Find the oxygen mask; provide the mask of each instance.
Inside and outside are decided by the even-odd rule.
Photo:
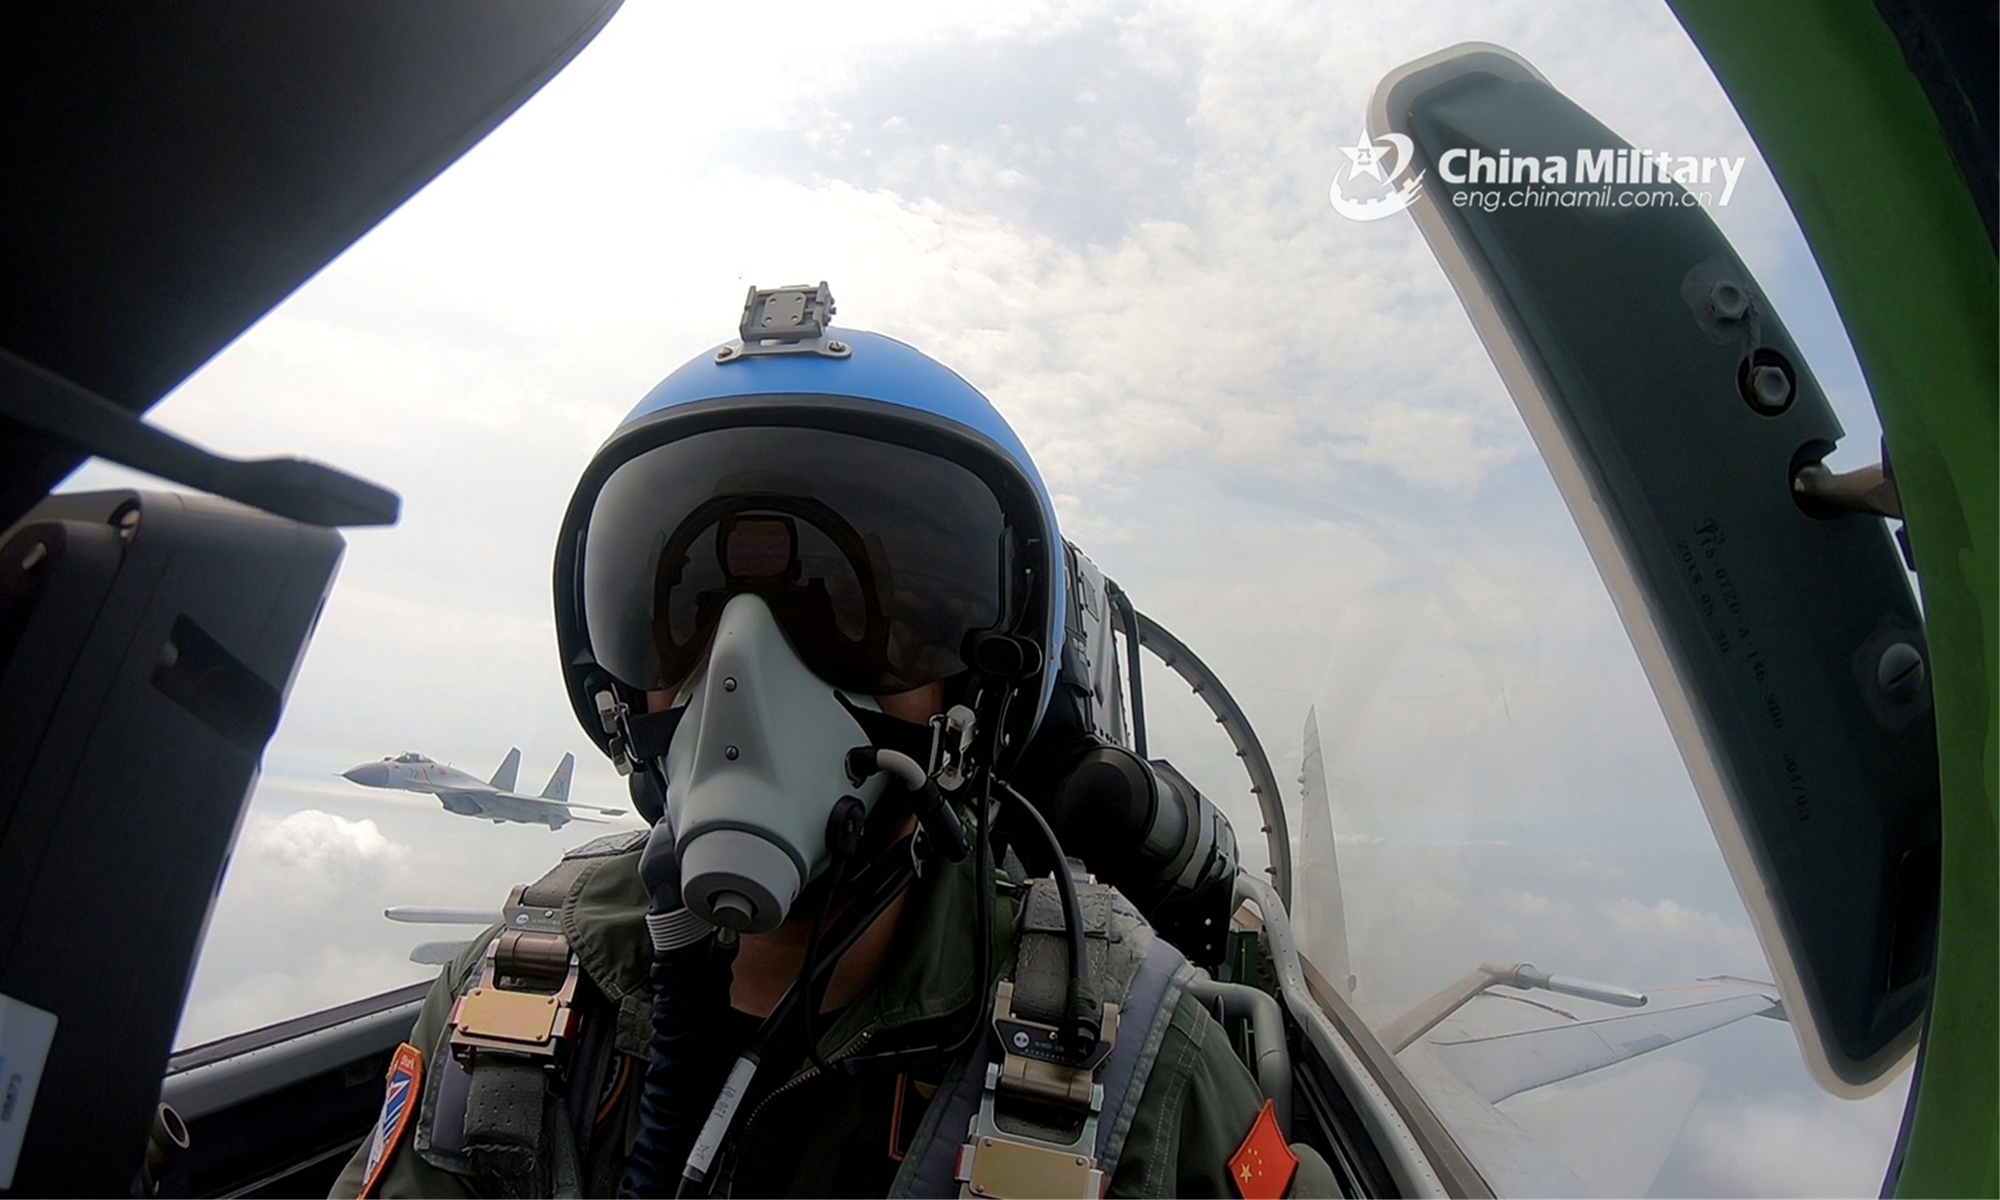
[[[803,888],[825,869],[830,856],[825,834],[835,806],[851,794],[872,812],[886,782],[879,774],[856,786],[845,765],[849,751],[870,741],[847,706],[874,709],[875,701],[862,695],[844,698],[803,664],[764,598],[744,592],[729,598],[719,617],[705,666],[686,686],[690,696],[665,759],[667,807],[679,850],[683,900],[698,917],[742,934],[771,931],[786,918]]]

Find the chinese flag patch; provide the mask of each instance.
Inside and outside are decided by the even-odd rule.
[[[1241,1146],[1229,1162],[1233,1182],[1242,1200],[1275,1200],[1284,1196],[1294,1176],[1298,1163],[1276,1121],[1274,1103],[1267,1100]]]

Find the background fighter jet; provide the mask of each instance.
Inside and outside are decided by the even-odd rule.
[[[359,765],[342,773],[344,778],[365,786],[429,793],[437,797],[446,810],[462,815],[487,817],[497,823],[506,821],[545,825],[553,832],[573,820],[604,823],[575,813],[576,807],[617,817],[622,811],[570,804],[567,800],[575,756],[567,752],[539,796],[525,796],[514,792],[520,759],[519,748],[511,749],[490,780],[482,782],[472,775],[417,753],[407,752],[375,762]]]

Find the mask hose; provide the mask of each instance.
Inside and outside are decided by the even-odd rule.
[[[865,899],[848,910],[829,933],[829,945],[820,962],[805,969],[760,1028],[756,1042],[736,1060],[685,1155],[685,1167],[679,1171],[674,1197],[707,1195],[706,1181],[712,1157],[726,1134],[741,1101],[769,1045],[794,1014],[806,992],[813,987],[896,900],[915,877],[906,855],[899,860],[891,856],[887,872],[865,871],[859,882],[872,884]],[[664,1195],[664,1188],[651,1194]]]
[[[821,972],[822,934],[826,927],[836,896],[845,882],[848,869],[860,844],[866,813],[861,801],[849,795],[837,803],[828,821],[826,842],[832,859],[828,867],[829,881],[814,917],[803,962],[805,1040],[811,1060],[823,1073],[831,1070],[818,1049],[817,1015],[833,970],[825,970],[825,983],[815,982]]]
[[[621,1197],[664,1196],[672,1191],[711,1101],[728,1071],[726,1024],[730,1004],[731,966],[735,952],[733,941],[725,948],[683,905],[672,831],[664,820],[656,824],[641,858],[639,875],[653,898],[647,921],[656,948],[650,973],[654,1004],[649,1056],[640,1099],[639,1127],[616,1194]]]

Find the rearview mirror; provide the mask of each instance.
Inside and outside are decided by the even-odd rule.
[[[1382,81],[1369,108],[1370,135],[1409,148],[1411,174],[1424,172],[1409,209],[1452,282],[1555,477],[1642,661],[1773,970],[1809,1068],[1824,1087],[1847,1096],[1873,1091],[1913,1052],[1930,995],[1937,921],[1939,778],[1923,622],[1890,532],[1880,517],[1824,503],[1820,463],[1844,433],[1795,344],[1695,193],[1723,190],[1720,173],[1630,146],[1506,49],[1465,44],[1398,69]]]

